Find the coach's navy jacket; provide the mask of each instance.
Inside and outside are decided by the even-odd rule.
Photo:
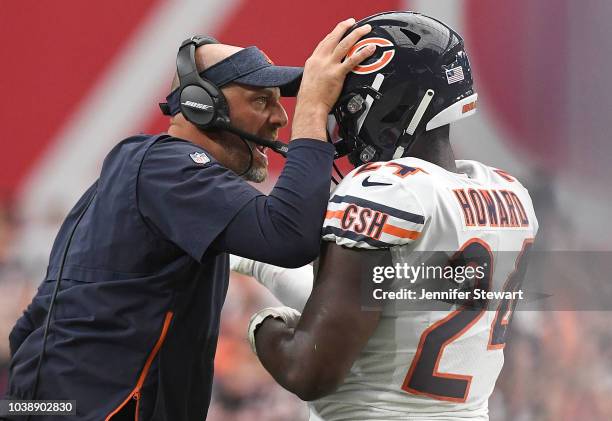
[[[213,368],[221,308],[225,298],[228,279],[228,251],[281,265],[294,266],[304,264],[317,255],[320,232],[328,196],[333,147],[322,142],[304,139],[291,142],[286,165],[273,192],[266,197],[214,160],[207,151],[189,142],[167,136],[142,136],[125,139],[105,159],[99,180],[84,194],[65,220],[54,243],[47,275],[31,303],[10,334],[11,360],[8,399],[31,399],[38,359],[42,346],[44,322],[68,237],[81,213],[91,201],[75,231],[70,245],[51,324],[36,399],[75,399],[77,415],[65,417],[70,420],[133,419],[144,420],[204,420],[210,400]]]

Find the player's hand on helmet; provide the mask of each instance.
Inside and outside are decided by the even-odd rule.
[[[298,96],[292,130],[292,138],[307,137],[326,140],[325,124],[328,116],[340,93],[346,76],[354,67],[373,54],[376,48],[372,45],[368,45],[345,59],[346,55],[359,39],[371,31],[371,25],[362,25],[343,38],[344,34],[356,23],[352,18],[341,22],[320,42],[306,62]]]
[[[340,23],[319,43],[310,57],[306,62],[298,99],[301,103],[311,101],[313,105],[321,108],[327,116],[337,100],[340,93],[346,76],[354,67],[373,54],[375,47],[371,44],[344,60],[351,48],[356,44],[359,39],[371,31],[371,25],[365,25],[357,28],[344,38],[344,34],[355,24],[355,20],[351,18]]]

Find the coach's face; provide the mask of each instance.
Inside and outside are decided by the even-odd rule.
[[[288,117],[280,102],[280,88],[260,88],[233,83],[226,86],[222,90],[227,100],[230,112],[230,120],[233,126],[262,138],[270,140],[277,140],[279,129],[287,125]],[[229,133],[224,144],[227,153],[228,166],[238,173],[244,172],[249,165],[251,159],[249,150],[242,140],[235,135]],[[250,181],[263,182],[267,176],[268,159],[266,155],[267,148],[247,141],[252,152],[253,160],[250,170],[242,177]]]

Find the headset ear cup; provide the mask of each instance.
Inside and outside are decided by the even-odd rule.
[[[211,124],[215,121],[217,114],[217,107],[210,93],[202,87],[194,85],[190,85],[183,88],[180,95],[180,106],[181,112],[186,119],[201,129],[205,129],[210,128]]]
[[[187,120],[202,130],[207,130],[229,125],[229,106],[221,90],[214,84],[199,74],[196,67],[195,58],[195,51],[198,46],[209,44],[218,44],[218,41],[211,37],[203,36],[195,36],[184,41],[179,49],[177,56],[177,72],[181,86],[180,99],[180,111]]]

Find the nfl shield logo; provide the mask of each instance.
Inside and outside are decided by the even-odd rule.
[[[201,152],[195,152],[190,154],[191,159],[196,163],[199,164],[205,164],[211,161],[210,160],[210,159],[205,153]]]

